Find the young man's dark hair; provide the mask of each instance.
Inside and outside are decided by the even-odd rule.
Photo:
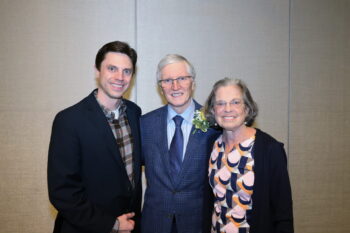
[[[114,41],[109,43],[108,43],[101,47],[96,56],[95,63],[95,65],[96,69],[100,71],[101,64],[104,59],[106,54],[109,52],[114,52],[121,53],[127,55],[131,59],[133,67],[133,74],[135,73],[136,69],[137,55],[136,51],[127,44],[127,43],[119,41]]]

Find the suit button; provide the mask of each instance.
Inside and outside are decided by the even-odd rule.
[[[176,194],[177,192],[178,191],[174,190],[173,189],[172,194]]]

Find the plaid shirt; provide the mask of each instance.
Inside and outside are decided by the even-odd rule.
[[[111,111],[102,105],[96,98],[99,104],[107,119],[113,133],[116,139],[117,144],[128,175],[129,179],[134,187],[133,172],[133,160],[132,153],[133,143],[133,139],[130,126],[127,118],[126,111],[127,106],[125,104],[122,99],[119,105],[119,115],[118,119],[115,119],[115,115],[113,111]],[[95,98],[97,94],[95,91]]]

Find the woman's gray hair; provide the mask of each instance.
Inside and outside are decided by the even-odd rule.
[[[185,62],[185,63],[187,66],[187,71],[194,81],[196,74],[195,70],[192,64],[184,57],[180,55],[176,54],[169,54],[162,58],[158,65],[157,70],[156,77],[157,75],[157,80],[158,82],[161,78],[161,73],[163,68],[167,65],[180,62]]]
[[[248,88],[244,82],[242,80],[229,78],[225,78],[220,80],[215,83],[209,96],[208,97],[206,102],[204,111],[207,118],[210,124],[213,125],[216,123],[214,113],[215,95],[217,90],[221,87],[229,86],[234,85],[238,86],[241,90],[243,98],[245,109],[249,111],[247,111],[247,115],[245,119],[245,123],[247,126],[251,126],[254,122],[255,119],[258,114],[258,107],[256,103],[253,99]]]

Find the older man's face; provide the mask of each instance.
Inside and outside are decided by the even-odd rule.
[[[168,103],[178,114],[184,112],[191,102],[191,99],[194,88],[194,82],[187,70],[187,66],[185,62],[179,62],[177,63],[169,64],[164,67],[161,72],[161,80],[170,79],[176,79],[179,77],[186,77],[185,79],[179,80],[174,80],[167,84],[161,83],[162,92]]]

